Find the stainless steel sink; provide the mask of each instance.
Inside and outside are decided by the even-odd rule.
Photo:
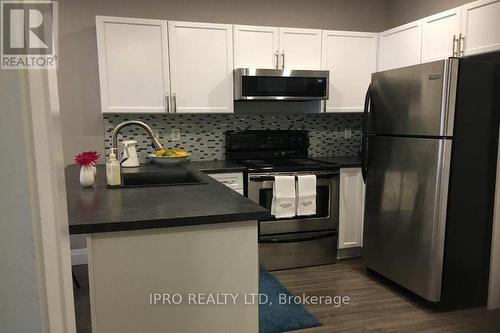
[[[200,176],[193,172],[181,167],[154,167],[149,165],[145,165],[138,168],[122,168],[122,183],[121,187],[159,186],[197,185],[206,183],[200,177]]]

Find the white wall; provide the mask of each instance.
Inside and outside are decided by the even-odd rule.
[[[76,332],[75,323],[70,260],[69,239],[65,194],[61,135],[56,80],[54,71],[38,70],[0,70],[0,154],[0,210],[1,214],[0,229],[0,333],[32,332],[49,333],[72,333]]]
[[[0,70],[0,154],[0,209],[1,213],[0,228],[0,332],[46,332],[45,313],[43,313],[43,291],[39,286],[42,276],[41,268],[39,262],[41,249],[36,240],[39,232],[32,223],[32,218],[35,214],[32,204],[33,191],[29,177],[31,161],[29,143],[30,138],[26,137],[25,130],[28,126],[26,117],[23,113],[22,97],[21,71],[11,70]]]

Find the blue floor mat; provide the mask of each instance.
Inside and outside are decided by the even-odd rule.
[[[280,294],[286,294],[286,296],[293,296],[272,274],[266,271],[260,271],[259,292],[268,296],[268,304],[260,304],[259,309],[259,329],[260,333],[278,333],[307,328],[312,327],[321,326],[321,323],[313,315],[308,312],[302,304],[289,303],[283,304],[279,303]]]

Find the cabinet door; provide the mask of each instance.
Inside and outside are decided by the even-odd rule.
[[[232,173],[225,173],[207,174],[207,175],[242,195],[244,195],[244,188],[243,173],[241,172],[234,172]]]
[[[96,23],[101,101],[101,108],[103,113],[111,112],[116,113],[165,113],[167,96],[170,89],[169,80],[167,25],[166,21],[156,20],[96,16]]]
[[[462,35],[465,36],[464,44],[462,47],[465,55],[469,55],[500,50],[500,0],[481,0],[467,4],[463,6],[463,12]]]
[[[277,68],[278,56],[278,40],[279,36],[277,27],[256,26],[236,25],[233,27],[234,31],[234,68],[267,68],[272,69]]]
[[[422,62],[427,62],[444,59],[459,54],[453,54],[458,52],[458,40],[461,29],[461,18],[462,8],[458,7],[438,14],[427,17],[422,20]],[[456,37],[457,43],[453,42]]]
[[[364,183],[362,177],[360,168],[342,168],[340,175],[340,191],[339,214],[339,238],[338,243],[339,249],[357,247],[362,247],[363,227],[364,203]]]
[[[377,45],[377,33],[372,33],[337,31],[323,31],[322,69],[330,71],[329,86],[329,98],[327,101],[326,110],[332,112],[363,112],[365,94],[371,79],[371,74],[376,71]]]
[[[380,33],[379,46],[378,70],[381,71],[418,64],[421,62],[421,42],[422,30],[421,21],[418,21],[409,23],[384,32]]]
[[[186,113],[229,112],[233,112],[233,58],[232,35],[232,25],[168,21],[171,74],[172,108],[173,112]]]
[[[280,58],[280,68],[296,70],[298,69],[315,70],[319,70],[321,67],[321,54],[322,50],[321,45],[321,30],[315,29],[279,28],[279,46],[281,54]]]

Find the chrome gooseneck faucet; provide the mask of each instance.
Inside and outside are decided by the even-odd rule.
[[[126,121],[122,122],[116,126],[113,130],[112,135],[112,152],[113,150],[117,151],[118,147],[118,140],[117,138],[118,134],[122,128],[132,125],[138,126],[144,129],[148,134],[152,142],[153,147],[156,151],[160,150],[164,148],[163,146],[155,135],[153,131],[150,126],[145,123],[141,121],[132,120],[130,121]],[[128,157],[128,152],[125,151],[125,155],[124,159],[122,159],[120,163],[123,163]]]

